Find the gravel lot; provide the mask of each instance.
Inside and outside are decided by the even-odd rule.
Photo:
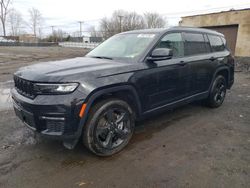
[[[146,188],[187,187],[249,187],[250,183],[250,73],[236,73],[234,86],[228,93],[223,106],[217,109],[210,109],[198,103],[188,105],[172,111],[165,112],[137,124],[136,133],[128,146],[120,153],[112,157],[104,158],[96,157],[90,153],[79,143],[75,150],[68,150],[63,147],[60,142],[48,140],[35,135],[22,124],[15,116],[10,104],[9,89],[14,84],[10,81],[11,75],[18,67],[40,61],[45,61],[80,56],[86,52],[81,49],[57,48],[7,48],[0,47],[0,178],[0,187],[8,188],[23,187],[27,188],[32,187],[59,187],[63,188],[74,187],[98,187],[102,188],[111,187],[125,188],[130,187]]]
[[[26,66],[32,63],[37,62],[42,62],[47,61],[58,60],[68,58],[78,57],[82,56],[86,54],[86,50],[85,50],[81,48],[73,48],[51,47],[1,47],[0,45],[0,81],[6,81],[12,79],[12,75],[19,67]]]

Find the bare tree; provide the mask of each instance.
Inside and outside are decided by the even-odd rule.
[[[144,22],[143,17],[135,12],[129,12],[131,13],[128,13],[123,17],[122,28],[123,26],[122,30],[125,31],[133,30],[137,29],[141,29],[145,28],[145,26]]]
[[[41,26],[43,22],[43,21],[42,15],[39,10],[35,8],[31,8],[29,11],[30,18],[29,22],[30,20],[29,24],[31,28],[34,35],[36,36],[38,35],[36,34],[41,32]],[[40,28],[40,32],[39,30]]]
[[[106,18],[101,19],[100,25],[100,29],[104,38],[107,38],[111,36],[120,32],[125,31],[140,29],[149,28],[161,28],[166,26],[167,25],[167,21],[164,17],[157,13],[151,13],[149,12],[144,14],[143,16],[134,12],[129,12],[122,10],[116,10],[118,11],[114,11],[110,19],[105,17]]]
[[[126,31],[138,29],[141,29],[145,27],[144,23],[143,18],[142,16],[134,12],[129,12],[121,10],[118,10],[113,13],[111,18],[103,18],[100,23],[100,28],[102,32],[103,37],[106,38],[107,38],[122,31]]]
[[[156,13],[152,13],[148,12],[144,14],[144,21],[146,25],[146,28],[162,28],[166,26],[167,24],[167,22],[160,14]]]
[[[9,7],[9,6],[11,2],[11,0],[0,0],[0,9],[1,7],[0,18],[2,24],[3,34],[5,37],[6,35],[6,21],[9,10],[8,11]]]
[[[115,22],[113,26],[112,23],[114,21],[112,21],[105,17],[106,18],[102,18],[100,22],[100,27],[101,33],[103,38],[106,39],[112,36],[113,35],[118,33],[118,31],[116,29],[117,25],[116,27],[116,23]]]
[[[13,36],[17,36],[20,35],[21,31],[21,30],[23,26],[24,21],[23,21],[21,13],[14,9],[10,9],[12,10],[9,13],[8,20],[10,27],[10,32],[11,30],[10,34]]]
[[[53,33],[52,38],[53,36],[53,42],[62,42],[65,36],[66,36],[66,32],[65,32],[61,29],[57,29],[59,30],[54,30]]]

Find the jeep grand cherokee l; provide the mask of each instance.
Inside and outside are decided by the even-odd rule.
[[[209,107],[219,107],[223,102],[226,94],[226,90],[231,88],[234,80],[234,60],[226,45],[226,41],[223,35],[217,32],[204,29],[181,27],[174,27],[169,29],[156,29],[131,31],[118,34],[110,38],[83,57],[37,64],[22,68],[14,74],[14,80],[15,86],[12,91],[14,107],[17,116],[31,129],[43,135],[53,138],[61,139],[67,148],[73,148],[80,138],[88,149],[97,155],[108,156],[118,152],[127,145],[134,131],[135,121],[145,117],[152,113],[172,108],[198,100],[204,99]]]

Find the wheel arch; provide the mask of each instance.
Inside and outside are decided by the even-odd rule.
[[[220,75],[224,76],[226,80],[227,89],[229,89],[230,76],[230,72],[229,67],[223,66],[224,67],[219,67],[215,72],[213,76],[212,83],[211,81],[210,87],[210,91],[212,86],[212,85],[217,76]]]
[[[87,120],[88,115],[91,108],[95,103],[101,100],[111,97],[116,97],[120,99],[125,100],[131,107],[135,112],[136,118],[140,116],[142,112],[141,108],[141,104],[139,96],[134,86],[130,85],[117,85],[108,87],[102,88],[97,89],[99,90],[95,90],[91,93],[89,95],[86,99],[86,103],[87,103],[84,115],[81,119],[79,124],[78,131],[77,130],[79,138],[81,136],[83,127]]]

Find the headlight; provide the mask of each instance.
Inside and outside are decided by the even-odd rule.
[[[36,83],[34,86],[34,90],[35,90],[37,94],[64,94],[73,92],[78,86],[80,84],[76,83],[70,83],[54,84],[40,83]]]

